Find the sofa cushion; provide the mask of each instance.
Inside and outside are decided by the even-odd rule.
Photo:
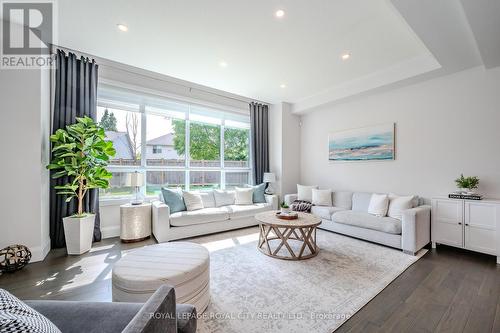
[[[352,198],[352,209],[353,211],[364,212],[368,212],[368,208],[371,200],[372,194],[373,193],[361,192],[354,192]]]
[[[59,333],[61,332],[51,321],[41,314],[33,309],[5,290],[0,289],[0,332],[24,332],[55,333]]]
[[[390,193],[389,198],[390,202],[389,203],[388,214],[386,214],[390,217],[402,220],[402,217],[403,211],[413,208],[414,202],[414,196],[398,196]]]
[[[187,211],[192,211],[202,209],[204,208],[202,198],[199,192],[183,191],[183,197],[184,201]]]
[[[312,202],[312,189],[318,189],[318,186],[314,185],[315,186],[309,186],[297,184],[297,199],[300,200],[311,202]]]
[[[387,194],[378,194],[374,193],[372,195],[368,209],[368,213],[369,213],[376,216],[383,217],[387,215],[388,208],[389,204],[389,198]]]
[[[225,206],[234,204],[235,200],[235,192],[233,191],[218,190],[214,190],[213,194],[214,194],[216,206],[217,207]]]
[[[253,203],[253,193],[254,189],[252,188],[242,188],[236,187],[235,190],[235,204],[238,205],[252,205]]]
[[[330,189],[323,190],[317,189],[312,189],[312,204],[313,204],[317,206],[328,206],[326,207],[332,206],[332,190]]]
[[[311,208],[311,213],[323,219],[331,220],[331,217],[333,213],[340,211],[345,210],[345,209],[337,207],[314,206],[312,207]]]
[[[208,190],[210,191],[200,191],[199,193],[201,197],[203,204],[204,208],[212,208],[216,207],[215,200],[213,192],[213,190]]]
[[[251,185],[245,185],[254,189],[253,194],[253,203],[266,203],[265,191],[267,186],[267,183],[263,183],[261,184],[253,186]]]
[[[186,211],[186,208],[182,194],[182,190],[179,188],[175,189],[163,188],[161,189],[163,201],[166,205],[168,205],[170,209],[171,214],[172,213],[183,211]]]
[[[346,210],[351,210],[352,206],[352,202],[353,192],[343,191],[337,191],[333,193],[333,206],[336,207],[342,208]]]
[[[375,230],[392,234],[401,234],[402,230],[402,223],[400,220],[389,217],[380,217],[372,215],[368,213],[363,212],[347,211],[340,211],[332,214],[332,221],[338,223],[350,225],[359,227],[369,229]]]
[[[272,208],[271,204],[267,203],[257,203],[259,204],[247,205],[232,205],[224,207],[228,209],[229,213],[231,219],[247,217],[253,216],[258,213],[265,211],[271,210]]]
[[[224,208],[205,208],[198,210],[193,211],[189,211],[177,212],[170,215],[170,225],[175,226],[183,226],[201,224],[207,223],[214,222],[224,221],[229,219],[228,209]]]

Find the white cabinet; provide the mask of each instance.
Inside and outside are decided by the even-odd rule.
[[[497,256],[497,263],[500,263],[500,201],[492,200],[483,200],[479,201],[450,199],[444,198],[436,198],[432,200],[432,226],[431,235],[433,248],[438,243],[462,248]]]

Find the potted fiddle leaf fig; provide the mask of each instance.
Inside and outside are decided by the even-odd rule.
[[[68,255],[79,255],[90,250],[92,243],[95,215],[84,211],[83,206],[85,195],[92,189],[107,189],[112,175],[106,168],[109,159],[115,155],[112,141],[105,141],[105,130],[88,117],[82,118],[76,118],[76,123],[68,126],[64,129],[59,129],[49,138],[53,145],[52,152],[52,161],[46,168],[54,171],[52,178],[57,179],[63,177],[69,177],[68,183],[55,187],[57,194],[66,196],[66,202],[77,199],[77,211],[74,215],[63,218],[64,230]]]

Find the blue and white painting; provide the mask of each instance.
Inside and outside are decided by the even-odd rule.
[[[334,161],[358,161],[381,160],[395,160],[395,137],[394,135],[395,123],[388,123],[369,127],[348,130],[334,133],[329,135],[329,160]]]

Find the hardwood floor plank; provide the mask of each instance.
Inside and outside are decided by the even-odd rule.
[[[500,272],[497,274],[487,274],[476,297],[473,301],[472,309],[473,309],[471,314],[463,331],[472,333],[479,332],[488,332],[492,331],[495,318],[497,305],[499,301],[500,293]]]
[[[496,313],[493,325],[492,330],[493,333],[500,333],[500,302],[497,305],[496,309]],[[500,300],[500,298],[498,299]]]
[[[436,332],[463,332],[472,311],[472,300],[478,295],[481,285],[486,277],[483,273],[483,269],[470,269],[464,272],[460,264],[455,269],[456,274],[458,274],[460,269],[465,276],[458,289],[456,294],[446,312],[440,321],[436,329]]]

